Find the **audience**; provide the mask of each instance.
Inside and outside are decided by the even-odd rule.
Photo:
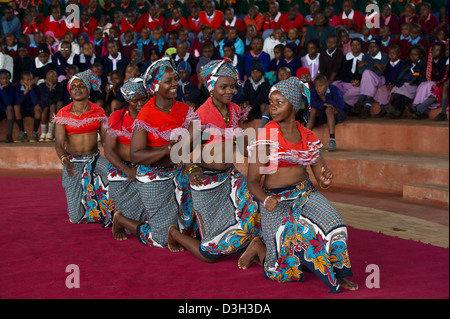
[[[91,92],[91,100],[100,105],[109,114],[124,102],[120,92],[121,85],[128,77],[141,75],[151,63],[165,55],[172,56],[180,73],[180,87],[178,99],[196,107],[209,96],[203,82],[197,75],[200,66],[213,59],[229,58],[238,69],[242,82],[240,100],[252,106],[254,118],[260,118],[266,111],[262,99],[267,87],[290,76],[309,74],[311,90],[317,93],[315,79],[322,85],[326,79],[325,99],[327,90],[340,93],[345,107],[333,109],[348,109],[364,118],[369,117],[373,101],[382,106],[378,118],[387,115],[395,118],[407,108],[414,119],[426,116],[428,109],[448,102],[447,95],[435,99],[433,93],[448,85],[448,4],[442,8],[424,1],[391,1],[380,6],[379,25],[374,27],[365,23],[365,5],[375,1],[327,1],[324,8],[319,1],[228,1],[124,0],[91,0],[73,1],[79,4],[80,21],[74,21],[66,17],[66,1],[60,0],[24,1],[12,0],[0,4],[0,119],[7,118],[7,142],[19,141],[53,141],[53,129],[49,124],[49,119],[56,110],[71,102],[64,84],[77,72],[93,69],[101,80],[100,91]],[[29,137],[23,126],[23,117],[34,117],[34,126]],[[19,136],[12,138],[14,120],[19,128]],[[436,120],[446,120],[444,111]],[[10,95],[5,92],[13,89],[17,92]],[[338,122],[345,118],[343,114],[339,114]]]

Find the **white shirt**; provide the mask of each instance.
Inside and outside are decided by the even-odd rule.
[[[115,58],[113,58],[109,53],[108,57],[112,62],[113,66],[113,70],[114,72],[117,68],[117,62],[122,59],[122,56],[120,52],[118,52],[118,56]]]
[[[357,63],[358,61],[362,61],[362,59],[364,55],[365,54],[361,53],[357,56],[354,56],[352,52],[350,52],[346,54],[346,60],[353,60],[351,72],[354,73],[356,72],[357,67]]]

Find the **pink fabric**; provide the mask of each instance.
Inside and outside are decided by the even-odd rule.
[[[385,84],[385,80],[384,76],[380,76],[376,75],[373,71],[369,70],[365,70],[362,75],[362,77],[360,83],[361,91],[360,95],[365,95],[370,97],[374,97],[376,93],[377,89]]]

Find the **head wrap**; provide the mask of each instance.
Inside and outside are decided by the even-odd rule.
[[[165,72],[169,68],[176,72],[177,69],[173,61],[170,57],[166,56],[152,63],[147,69],[143,76],[143,84],[146,89],[149,93],[153,95],[157,93],[159,89],[159,84]]]
[[[239,74],[237,70],[233,65],[231,60],[227,59],[221,60],[215,60],[211,61],[204,66],[201,70],[201,76],[205,79],[207,88],[210,93],[214,88],[215,84],[219,77],[224,76],[230,76],[240,85],[241,83],[239,78]]]
[[[90,92],[92,87],[95,91],[100,91],[100,89],[101,79],[94,75],[93,71],[89,69],[83,72],[79,73],[78,73],[73,76],[68,83],[67,88],[70,92],[70,86],[72,82],[76,79],[78,79],[84,82],[87,87],[89,92]]]
[[[137,95],[147,96],[147,91],[145,88],[143,84],[143,79],[141,78],[136,78],[132,77],[126,81],[120,89],[123,97],[127,100],[131,100],[132,99]]]
[[[296,112],[299,110],[303,102],[302,95],[306,97],[309,105],[310,101],[310,91],[307,83],[302,82],[301,80],[294,76],[293,76],[285,80],[279,82],[273,86],[270,91],[269,96],[275,91],[279,91],[284,97],[288,99],[294,108]]]

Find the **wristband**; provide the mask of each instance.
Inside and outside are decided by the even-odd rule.
[[[192,166],[188,169],[188,173],[191,174],[193,169],[199,166],[195,165],[194,165]]]
[[[326,187],[323,187],[322,185],[322,181],[320,181],[319,184],[320,188],[325,190],[329,188],[331,184]]]
[[[274,196],[270,195],[266,197],[264,201],[263,206],[266,207],[267,200],[271,197],[272,197]]]
[[[60,158],[61,163],[64,165],[64,161],[67,159],[69,159],[69,157],[65,154],[66,155],[62,155]]]

